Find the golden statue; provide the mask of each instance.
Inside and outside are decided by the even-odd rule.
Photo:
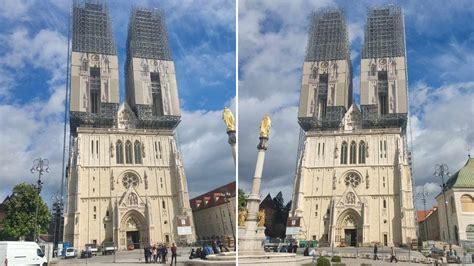
[[[258,214],[258,227],[263,227],[265,224],[265,210],[263,209],[261,209]]]
[[[235,131],[235,122],[234,117],[230,109],[226,107],[225,106],[223,113],[222,118],[225,123],[227,127],[227,131]]]
[[[271,126],[271,120],[268,114],[266,114],[263,118],[261,122],[260,129],[260,137],[263,138],[267,138],[269,137],[269,133]]]
[[[238,226],[245,226],[245,223],[247,214],[247,210],[245,208],[241,208],[243,209],[239,210],[238,217]]]

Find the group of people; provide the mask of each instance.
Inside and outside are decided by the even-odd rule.
[[[213,241],[211,244],[207,243],[202,246],[203,247],[199,247],[195,250],[194,248],[192,249],[190,254],[189,259],[198,259],[196,258],[202,259],[206,259],[208,255],[217,254],[224,252],[229,252],[229,250],[222,242],[218,241],[219,242]]]
[[[156,244],[152,246],[147,244],[144,248],[145,263],[168,263],[168,246],[165,244]],[[172,265],[174,260],[176,266],[177,260],[177,248],[175,244],[176,243],[172,243],[171,247],[169,248],[171,253],[171,264],[169,265]]]
[[[394,247],[391,247],[390,260],[390,262],[393,262],[395,260],[396,263],[398,263],[398,259],[397,259]],[[378,254],[378,247],[376,243],[374,246],[374,260],[378,260],[379,259]]]

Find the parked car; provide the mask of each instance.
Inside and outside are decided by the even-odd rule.
[[[90,251],[93,256],[96,256],[98,252],[98,248],[96,244],[86,244],[85,247],[85,249]]]
[[[444,257],[444,251],[441,249],[434,247],[433,246],[430,250],[429,258],[430,257],[436,259],[438,259]]]
[[[92,257],[92,253],[90,249],[88,249],[86,248],[82,250],[80,256],[80,258],[90,258]]]
[[[17,241],[0,241],[0,264],[3,265],[47,265],[47,261],[42,250],[37,243],[33,242]]]
[[[113,242],[104,242],[101,248],[102,255],[105,255],[114,254],[117,249]]]
[[[65,259],[71,258],[75,258],[77,255],[77,253],[74,247],[68,247],[65,252]]]

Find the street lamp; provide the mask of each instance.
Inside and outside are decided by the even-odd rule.
[[[61,222],[60,218],[61,220],[63,205],[63,198],[57,195],[53,197],[52,198],[53,202],[54,222],[54,248],[57,248],[60,236],[59,237]]]
[[[232,220],[231,213],[229,208],[229,204],[228,204],[230,201],[231,193],[227,192],[225,193],[221,193],[221,196],[223,196],[227,207],[229,219],[231,227],[231,229],[234,241],[234,248],[236,244],[236,240],[234,228]]]
[[[35,221],[36,221],[35,225],[35,229],[34,236],[37,243],[38,241],[38,215],[39,203],[40,193],[42,188],[42,184],[41,177],[42,176],[44,172],[49,173],[49,160],[40,158],[34,160],[32,168],[30,169],[31,173],[33,173],[38,172],[38,176],[37,187],[38,196],[36,200],[36,208]]]
[[[426,209],[426,197],[430,195],[429,194],[428,192],[425,192],[425,188],[423,185],[422,191],[417,193],[417,194],[421,196],[421,199],[423,203],[424,209],[424,222],[423,220],[424,228],[424,235],[426,239],[424,240],[428,240],[428,230],[426,222],[426,218],[427,214]]]
[[[450,237],[450,232],[447,207],[448,209],[448,202],[446,198],[445,192],[447,191],[447,186],[444,179],[445,176],[449,176],[448,166],[445,164],[438,164],[435,166],[435,170],[434,174],[436,177],[440,177],[442,181],[442,185],[441,186],[444,199],[445,207],[445,211],[447,227],[448,239],[448,244],[451,244]]]

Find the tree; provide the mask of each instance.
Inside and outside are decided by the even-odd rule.
[[[242,189],[238,189],[238,206],[239,210],[242,209],[246,208],[246,205],[247,201],[245,193]]]
[[[36,221],[38,221],[38,234],[46,233],[51,217],[47,204],[43,200],[38,194],[37,186],[25,183],[20,183],[13,188],[13,191],[9,199],[5,204],[5,218],[0,223],[0,240],[17,240],[21,238],[32,241],[34,240]],[[38,220],[36,220],[36,213],[37,203],[38,205]]]

